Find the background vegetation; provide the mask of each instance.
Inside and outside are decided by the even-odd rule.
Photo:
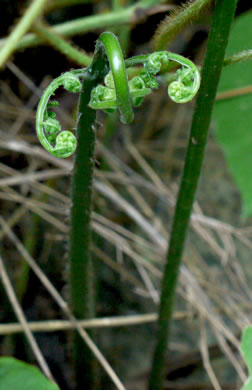
[[[80,29],[67,38],[70,42],[83,50],[83,55],[77,63],[46,43],[35,42],[45,38],[37,22],[32,26],[34,38],[24,41],[1,69],[0,94],[0,215],[1,256],[27,321],[34,322],[32,330],[44,358],[61,390],[79,389],[73,378],[74,365],[72,352],[73,332],[63,313],[27,264],[27,259],[34,260],[64,299],[68,300],[68,244],[70,195],[72,160],[55,159],[39,146],[34,127],[36,107],[42,92],[51,80],[71,68],[77,68],[92,55],[96,40],[101,32],[108,29],[118,35],[126,57],[151,52],[156,43],[152,38],[160,22],[173,11],[179,12],[180,1],[149,2],[147,7],[127,11],[133,3],[121,1],[54,1],[44,6],[44,21],[51,25],[58,25],[83,18]],[[96,317],[88,326],[95,328],[96,343],[128,390],[146,389],[156,334],[156,319],[161,279],[178,186],[182,171],[194,104],[177,105],[167,98],[167,87],[163,86],[147,98],[145,104],[135,111],[135,120],[130,127],[121,124],[116,113],[109,116],[99,111],[92,223],[93,233],[93,254],[95,263]],[[240,333],[251,318],[251,216],[252,204],[250,173],[251,139],[249,122],[251,115],[251,61],[231,65],[224,68],[214,112],[205,160],[195,203],[181,271],[167,360],[165,389],[239,389],[246,378],[246,368],[239,352]],[[34,350],[25,337],[21,326],[11,326],[17,321],[12,306],[6,294],[6,284],[0,284],[0,356],[12,356],[35,365]],[[188,57],[200,66],[204,56],[212,10],[209,3],[193,22],[176,32],[165,48]],[[240,0],[237,7],[236,18],[226,56],[251,48],[252,16],[249,4]],[[0,0],[0,33],[4,40],[25,10],[28,2]],[[74,127],[78,98],[61,90],[57,96],[61,106],[57,113],[64,128]],[[96,374],[102,389],[114,388],[110,380],[102,369]]]

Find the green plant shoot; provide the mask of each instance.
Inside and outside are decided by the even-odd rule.
[[[124,60],[121,48],[116,36],[110,32],[104,32],[98,38],[92,62],[88,67],[67,72],[53,80],[43,94],[38,107],[36,123],[37,133],[40,142],[48,152],[57,157],[66,158],[71,156],[76,150],[72,180],[72,194],[71,225],[69,245],[70,279],[70,290],[71,302],[74,314],[78,318],[90,318],[94,316],[94,275],[91,254],[92,237],[91,226],[92,193],[95,152],[96,109],[110,112],[119,109],[121,123],[131,123],[134,118],[133,106],[139,106],[143,101],[145,97],[158,87],[157,75],[166,69],[169,62],[179,66],[175,78],[168,87],[168,93],[171,99],[178,103],[185,103],[193,99],[200,86],[200,76],[197,67],[189,60],[179,55],[165,51],[161,51],[146,55],[141,55]],[[76,137],[72,130],[61,130],[60,124],[51,108],[58,105],[57,101],[50,99],[61,85],[68,91],[80,94],[77,130]],[[94,378],[96,377],[93,359],[89,352],[82,344],[80,338],[76,335],[74,346],[74,357],[76,364],[76,380],[79,386],[95,389]],[[142,65],[139,75],[128,80],[127,68],[137,65]]]
[[[181,65],[176,74],[176,80],[171,83],[168,88],[168,93],[171,99],[177,103],[185,103],[193,99],[199,88],[200,84],[200,76],[197,67],[189,60],[179,55],[165,51],[155,52],[151,54],[133,57],[125,61],[123,59],[121,50],[116,37],[111,33],[107,32],[100,35],[96,47],[96,53],[92,64],[86,68],[67,72],[52,81],[45,91],[41,99],[38,107],[36,125],[38,138],[46,150],[55,156],[63,158],[71,156],[75,151],[77,144],[76,138],[72,132],[68,130],[61,131],[60,123],[55,118],[55,113],[48,109],[59,104],[57,101],[49,101],[56,91],[61,85],[70,92],[77,93],[81,91],[82,85],[81,81],[84,80],[86,75],[91,72],[94,66],[98,52],[105,52],[108,58],[109,64],[104,80],[104,84],[97,84],[92,90],[89,105],[93,110],[112,110],[119,109],[122,123],[128,123],[132,122],[134,116],[132,106],[138,106],[142,103],[145,96],[150,94],[152,90],[158,88],[158,83],[155,77],[161,70],[163,65],[167,65],[170,60]],[[140,74],[129,80],[127,75],[126,68],[136,65],[143,65],[143,69]]]

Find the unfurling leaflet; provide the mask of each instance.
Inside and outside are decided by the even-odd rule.
[[[103,110],[108,113],[118,109],[120,110],[122,123],[130,123],[133,119],[133,115],[132,106],[138,107],[143,101],[145,96],[149,95],[152,91],[158,88],[158,73],[163,73],[168,69],[168,65],[171,60],[173,67],[178,63],[181,67],[176,71],[175,80],[171,82],[168,88],[168,94],[173,101],[177,103],[186,103],[193,99],[199,89],[200,83],[200,76],[197,67],[189,60],[179,55],[165,51],[155,52],[151,54],[133,57],[123,61],[122,52],[117,38],[111,33],[107,32],[100,35],[97,43],[93,62],[89,67],[82,69],[67,72],[52,81],[43,94],[38,107],[36,124],[37,134],[40,141],[47,151],[55,156],[63,158],[71,156],[74,152],[77,146],[77,141],[75,136],[72,131],[65,130],[61,132],[61,127],[54,112],[48,109],[54,106],[58,106],[58,102],[49,100],[61,85],[69,92],[78,93],[82,90],[82,77],[85,80],[85,73],[90,73],[95,65],[97,54],[101,50],[108,58],[108,70],[103,80],[103,84],[100,83],[92,88],[89,106],[95,110]],[[126,68],[141,64],[143,67],[139,74],[129,80]],[[117,62],[121,65],[115,66]],[[85,91],[85,81],[84,82],[84,93]]]
[[[37,112],[36,123],[36,128],[38,137],[41,143],[48,152],[57,157],[65,158],[71,156],[76,149],[77,143],[76,137],[72,132],[67,130],[61,131],[61,126],[58,120],[54,118],[57,116],[53,111],[49,111],[49,108],[59,105],[57,101],[50,102],[49,100],[56,90],[58,88],[62,85],[65,89],[71,92],[80,92],[81,88],[81,83],[77,76],[76,76],[70,72],[67,72],[52,81],[44,92],[40,101]]]

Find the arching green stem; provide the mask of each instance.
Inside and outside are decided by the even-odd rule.
[[[133,110],[131,105],[131,101],[129,89],[128,80],[125,64],[121,48],[117,39],[111,39],[112,35],[114,37],[111,33],[108,32],[101,34],[101,35],[98,41],[98,51],[101,45],[103,45],[107,55],[109,62],[110,68],[112,73],[114,86],[116,94],[117,104],[121,115],[121,119],[123,123],[129,123],[133,120],[134,116]]]

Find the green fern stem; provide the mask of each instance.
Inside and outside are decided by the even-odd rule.
[[[198,182],[202,167],[209,126],[220,75],[223,64],[225,52],[232,21],[234,16],[237,0],[216,0],[213,12],[206,54],[202,69],[202,80],[193,117],[182,178],[179,190],[173,222],[169,245],[162,284],[158,325],[158,329],[157,342],[154,354],[149,386],[149,390],[161,390],[163,386],[165,374],[165,366],[167,362],[167,352],[173,307],[181,262],[193,204]]]
[[[115,77],[120,99],[120,108],[125,121],[129,121],[133,119],[133,113],[124,105],[128,103],[129,95],[128,85],[123,57],[117,40],[114,35],[107,33],[103,33],[100,37],[97,43],[93,62],[88,70],[85,72],[79,106],[79,119],[77,129],[78,146],[75,156],[74,168],[72,180],[72,198],[71,221],[70,248],[71,280],[71,294],[74,313],[77,318],[91,318],[95,316],[94,303],[93,270],[91,255],[91,222],[92,188],[95,154],[96,124],[96,112],[89,105],[92,90],[96,85],[102,81],[108,70],[117,67]],[[90,353],[76,334],[75,347],[76,380],[77,378],[78,388],[86,388],[91,389],[95,387],[96,378],[94,360]]]
[[[71,219],[70,244],[70,252],[69,256],[70,266],[70,288],[71,302],[74,315],[79,319],[84,318],[86,319],[95,317],[95,307],[93,266],[91,256],[91,228],[90,224],[91,214],[93,172],[94,168],[96,115],[95,111],[88,107],[91,92],[95,84],[95,80],[87,76],[84,78],[85,88],[80,95],[79,112],[80,117],[77,128],[78,146],[75,156],[74,167],[72,179],[72,196]],[[96,387],[94,381],[96,369],[94,359],[89,349],[83,344],[79,335],[75,333],[74,344],[74,362],[77,383],[80,388],[94,389]],[[94,336],[90,331],[90,337]]]

